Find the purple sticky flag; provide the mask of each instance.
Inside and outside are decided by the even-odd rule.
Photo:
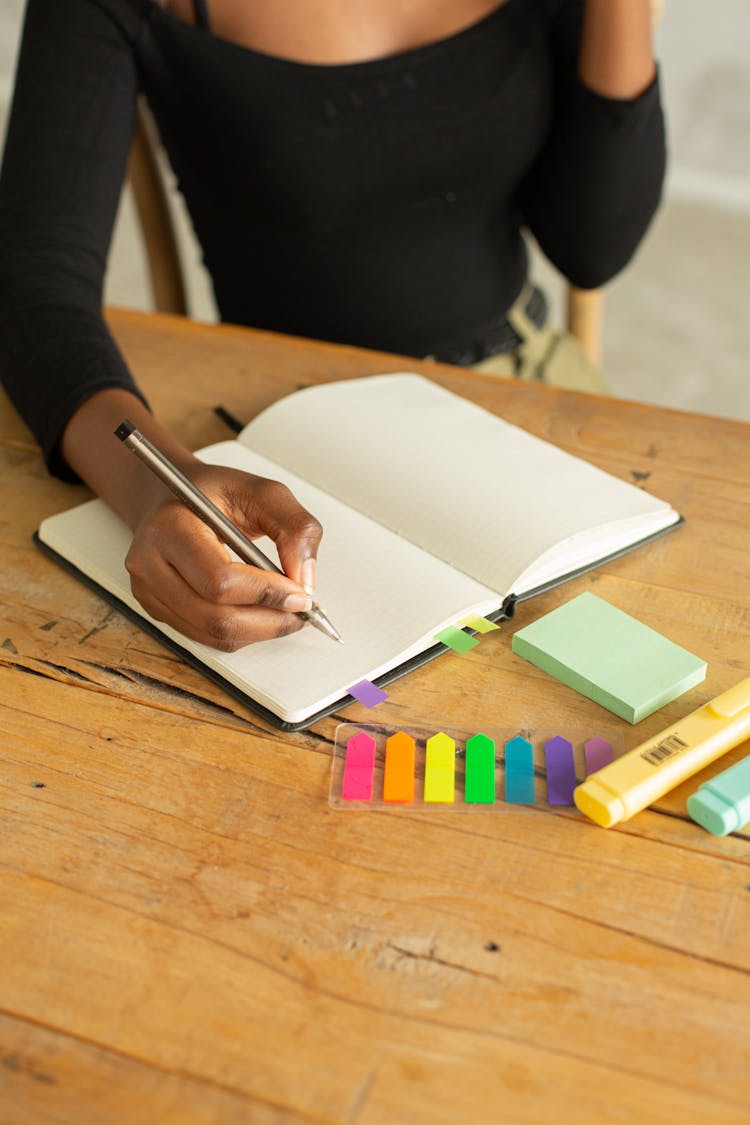
[[[549,805],[574,805],[573,792],[577,783],[575,774],[574,757],[572,743],[560,736],[556,736],[545,743],[545,755],[547,786],[547,797]]]
[[[615,760],[611,744],[603,738],[596,736],[584,742],[584,754],[587,777]]]
[[[368,707],[372,707],[388,698],[387,694],[376,685],[367,679],[363,679],[347,689],[349,694]]]
[[[368,801],[372,800],[374,761],[375,763],[375,738],[361,731],[349,738],[347,742],[342,785],[342,799]]]

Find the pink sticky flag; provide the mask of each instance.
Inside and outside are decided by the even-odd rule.
[[[361,731],[347,740],[341,799],[350,800],[371,801],[372,797],[375,754],[375,739]]]

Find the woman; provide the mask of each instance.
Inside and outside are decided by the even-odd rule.
[[[224,320],[533,377],[551,376],[533,357],[545,311],[542,295],[527,284],[523,227],[530,229],[551,261],[577,286],[598,287],[622,268],[636,249],[659,202],[664,166],[663,126],[646,0],[333,0],[167,0],[29,0],[0,186],[0,368],[8,392],[39,440],[52,472],[84,480],[127,521],[134,535],[127,561],[134,593],[149,613],[196,640],[229,650],[296,629],[315,587],[315,559],[322,528],[281,485],[199,463],[153,418],[104,325],[100,305],[106,254],[131,141],[137,93],[144,92],[185,196]],[[275,539],[286,578],[232,562],[211,533],[173,499],[111,435],[127,416],[250,534]]]

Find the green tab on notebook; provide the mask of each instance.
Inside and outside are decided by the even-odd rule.
[[[569,686],[631,723],[636,723],[703,680],[706,674],[706,663],[636,619],[590,593],[584,593],[516,632],[512,640],[512,650]]]

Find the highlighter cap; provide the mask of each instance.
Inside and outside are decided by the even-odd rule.
[[[693,820],[712,834],[719,836],[725,835],[741,827],[739,815],[733,805],[704,785],[687,799],[687,811]]]
[[[574,801],[579,810],[602,827],[611,827],[626,817],[626,809],[622,799],[599,781],[596,776],[592,776],[574,790]]]

